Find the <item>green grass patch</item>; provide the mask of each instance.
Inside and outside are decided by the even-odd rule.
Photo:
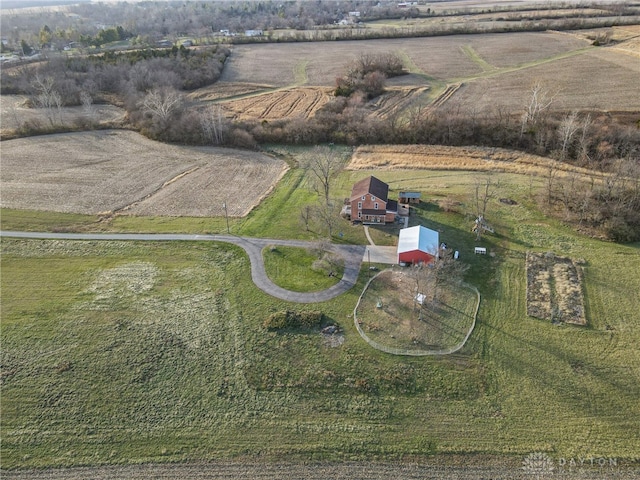
[[[299,292],[310,292],[324,290],[336,284],[342,276],[344,269],[339,263],[331,264],[326,260],[322,259],[323,255],[304,248],[280,246],[274,246],[263,249],[263,257],[267,274],[272,281],[277,285],[288,290]]]

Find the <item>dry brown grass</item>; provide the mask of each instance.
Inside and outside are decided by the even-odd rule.
[[[567,52],[573,51],[589,46],[588,41],[571,36],[556,32],[523,32],[515,34],[490,34],[469,36],[468,45],[485,61],[496,68],[504,68],[537,61]]]
[[[86,112],[82,107],[62,107],[60,111],[48,112],[45,109],[33,108],[28,107],[28,100],[26,96],[18,95],[0,95],[0,115],[2,119],[0,129],[0,133],[5,134],[10,132],[21,126],[26,122],[37,121],[41,122],[45,126],[50,125],[48,117],[53,116],[56,123],[70,124],[76,119],[83,118],[91,121],[97,124],[113,124],[123,122],[125,117],[125,113],[124,109],[111,105],[93,105],[90,113]]]
[[[214,101],[226,98],[252,94],[272,88],[270,85],[262,84],[246,83],[224,82],[220,81],[210,86],[201,88],[194,91],[189,94],[188,97],[194,100],[203,101]]]
[[[233,101],[225,102],[221,104],[228,117],[236,119],[251,119],[270,120],[295,117],[309,118],[320,108],[331,99],[330,89],[323,88],[302,87],[304,88],[286,89],[280,90],[270,93],[248,97]]]
[[[390,169],[423,169],[446,170],[497,171],[522,174],[547,175],[551,168],[559,174],[577,173],[587,175],[598,175],[596,172],[562,163],[543,157],[505,149],[481,147],[457,147],[430,145],[365,145],[357,148],[347,168],[351,170]]]
[[[2,143],[2,167],[0,174],[2,185],[1,207],[10,208],[93,214],[119,212],[143,215],[189,216],[220,216],[224,214],[222,203],[227,202],[230,216],[245,216],[277,182],[287,169],[285,163],[265,155],[252,152],[218,148],[193,148],[173,146],[152,141],[136,133],[127,131],[98,131],[80,133],[53,135],[6,141]]]
[[[469,35],[359,41],[345,41],[328,43],[289,43],[257,45],[239,45],[233,47],[233,55],[226,65],[222,78],[224,82],[237,82],[283,86],[300,83],[299,72],[304,69],[307,85],[334,86],[336,77],[344,74],[344,66],[364,53],[396,52],[402,55],[411,71],[444,80],[467,77],[481,73],[483,69],[462,48],[469,46],[494,67],[514,66],[582,48],[588,45],[587,40],[555,33],[537,32],[528,33]],[[425,85],[425,77],[415,76],[416,85]]]

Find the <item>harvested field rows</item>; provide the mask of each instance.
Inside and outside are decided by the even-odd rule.
[[[205,101],[214,101],[226,98],[252,94],[272,88],[270,85],[263,84],[243,83],[217,82],[213,85],[198,89],[190,93],[189,97],[194,100]]]
[[[137,133],[126,131],[99,131],[93,132],[53,135],[6,141],[2,146],[2,207],[9,208],[92,214],[122,212],[139,215],[192,216],[224,216],[222,202],[227,202],[229,216],[245,216],[277,182],[286,169],[284,162],[258,153],[218,148],[192,148],[172,146],[149,140]]]
[[[407,169],[456,170],[489,171],[498,171],[523,174],[546,174],[551,166],[561,172],[573,172],[594,175],[592,171],[553,161],[547,158],[506,149],[479,147],[458,147],[427,145],[368,145],[358,147],[354,153],[347,169],[354,170],[384,169],[388,170]]]
[[[282,90],[275,92],[241,99],[236,101],[226,102],[222,105],[228,116],[237,119],[244,119],[251,118],[263,120],[271,120],[284,118],[297,117],[309,118],[330,99],[330,90],[319,88],[299,88]]]
[[[550,253],[542,254],[529,252],[526,257],[527,271],[527,314],[532,317],[555,322],[562,322],[580,325],[586,325],[586,321],[582,288],[582,270],[569,258],[556,256]]]
[[[429,87],[397,87],[393,88],[389,88],[387,92],[379,97],[376,102],[371,105],[378,116],[382,118],[387,118],[403,111],[423,105],[426,101],[426,97],[429,91]]]

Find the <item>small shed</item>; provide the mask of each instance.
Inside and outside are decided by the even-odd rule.
[[[428,263],[432,261],[436,258],[439,244],[439,236],[438,232],[422,226],[414,226],[416,227],[405,228],[400,230],[398,245],[398,263],[403,262],[409,264]]]
[[[408,191],[400,191],[398,197],[398,202],[404,204],[417,204],[420,202],[421,194],[420,192]]]

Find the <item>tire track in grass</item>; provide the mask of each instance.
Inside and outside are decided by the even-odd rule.
[[[459,47],[464,54],[464,55],[481,68],[483,72],[491,72],[497,70],[497,68],[487,62],[475,51],[471,45],[466,45]]]
[[[309,118],[315,114],[316,108],[317,106],[323,98],[324,96],[323,92],[315,92],[315,97],[311,103],[307,108],[305,112],[306,119],[307,118]]]
[[[128,204],[114,210],[110,212],[105,213],[106,217],[105,219],[119,214],[125,211],[129,210],[142,202],[158,194],[163,189],[184,177],[200,169],[200,164],[187,170],[166,181],[161,186],[145,196]]]
[[[269,116],[271,112],[281,101],[283,97],[282,91],[281,93],[280,91],[278,96],[273,95],[275,97],[272,101],[263,111],[259,118],[265,118]],[[286,96],[286,91],[285,94]]]
[[[298,106],[307,96],[306,92],[303,91],[305,90],[300,90],[302,91],[298,92],[297,98],[295,98],[283,115],[284,117],[288,117],[295,112]]]

